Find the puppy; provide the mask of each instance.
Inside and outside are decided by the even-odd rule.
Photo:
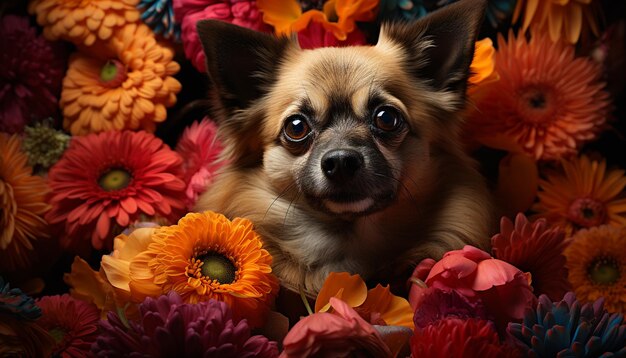
[[[279,38],[216,21],[200,21],[197,26],[206,56],[211,86],[212,115],[218,122],[228,164],[198,202],[196,210],[214,210],[231,217],[245,217],[252,221],[273,257],[273,269],[285,286],[315,294],[331,271],[359,273],[366,279],[387,279],[408,271],[424,257],[440,258],[445,252],[469,244],[485,248],[488,244],[492,221],[489,194],[475,164],[464,152],[459,139],[460,113],[465,103],[465,92],[477,34],[485,9],[485,0],[462,0],[416,22],[383,25],[376,46],[301,50],[294,39]]]

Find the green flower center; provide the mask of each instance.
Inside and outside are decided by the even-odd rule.
[[[220,284],[230,284],[235,281],[237,268],[228,258],[218,253],[212,252],[196,258],[202,262],[201,271],[202,275],[203,275],[211,280],[215,280]]]
[[[588,269],[588,273],[591,280],[593,283],[601,285],[611,285],[616,283],[620,278],[620,268],[618,262],[613,258],[609,256],[605,256],[599,258],[592,262]]]
[[[67,332],[62,328],[60,327],[55,327],[48,331],[50,335],[54,340],[57,345],[64,341],[63,340]]]
[[[119,61],[115,59],[111,59],[106,62],[102,67],[100,73],[100,82],[104,85],[108,87],[117,87],[123,83],[126,78],[126,69],[124,65]]]
[[[123,189],[127,187],[132,179],[132,175],[126,170],[121,168],[112,168],[100,176],[98,183],[101,188],[106,191],[114,191]]]

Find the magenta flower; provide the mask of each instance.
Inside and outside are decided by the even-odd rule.
[[[231,23],[240,26],[263,32],[270,32],[272,28],[263,22],[261,14],[256,5],[256,1],[200,0],[174,0],[174,11],[177,22],[181,24],[183,45],[186,57],[191,61],[193,65],[199,72],[206,72],[204,53],[196,29],[196,24],[199,20],[212,19]]]
[[[30,26],[28,18],[11,15],[3,15],[0,21],[0,74],[0,131],[11,133],[22,132],[25,125],[33,120],[40,120],[55,114],[57,110],[58,97],[61,89],[61,84],[65,68],[65,58],[61,45],[52,43],[37,35],[36,28]]]
[[[184,181],[187,186],[185,193],[187,198],[186,202],[188,209],[192,209],[199,195],[203,193],[212,182],[216,171],[222,167],[224,163],[219,157],[223,149],[222,145],[217,137],[217,127],[214,122],[205,117],[201,122],[194,122],[191,126],[186,128],[176,146],[176,150],[183,159]]]
[[[374,327],[360,317],[358,313],[344,302],[332,296],[329,301],[334,313],[325,312],[313,314],[302,319],[290,330],[283,342],[284,349],[281,354],[281,358],[314,356],[323,357],[367,356],[378,357],[391,357],[391,352]]]
[[[250,336],[250,329],[245,319],[238,322],[233,321],[231,311],[225,302],[213,300],[205,301],[194,304],[187,304],[173,291],[156,299],[148,298],[139,306],[141,319],[128,322],[128,328],[117,314],[109,311],[107,319],[100,322],[101,334],[92,347],[92,352],[100,357],[137,356],[166,357],[278,357],[278,348],[276,343],[262,336]]]
[[[424,328],[429,325],[433,324],[440,320],[450,318],[457,318],[464,319],[471,318],[488,319],[488,314],[481,300],[471,300],[460,294],[455,290],[450,290],[446,291],[434,288],[429,288],[422,291],[415,308],[414,321],[416,328]]]

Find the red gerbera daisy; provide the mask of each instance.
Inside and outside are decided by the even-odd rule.
[[[509,347],[500,343],[498,334],[492,321],[473,318],[464,320],[457,318],[445,318],[423,329],[416,330],[410,342],[412,357],[465,357],[469,356],[476,357],[513,357],[517,356],[516,352]]]
[[[560,42],[554,44],[544,33],[535,33],[528,42],[523,34],[515,37],[511,31],[507,40],[499,34],[495,64],[500,80],[484,84],[473,97],[477,109],[470,114],[467,128],[478,141],[488,146],[516,152],[524,152],[537,159],[552,160],[576,153],[582,144],[596,138],[597,134],[604,128],[610,105],[608,92],[604,91],[604,83],[600,82],[601,68],[589,59],[575,57],[574,47]]]
[[[89,353],[92,343],[94,343],[98,335],[98,331],[97,326],[100,319],[99,311],[95,305],[76,299],[67,294],[60,296],[45,296],[35,302],[42,309],[42,316],[36,323],[48,332],[54,339],[56,343],[53,349],[53,355],[63,357],[78,357],[85,356]]]
[[[185,185],[182,179],[182,159],[159,139],[147,132],[110,131],[79,137],[75,137],[61,159],[50,170],[49,179],[53,194],[50,202],[52,206],[46,217],[51,223],[64,223],[66,232],[65,245],[76,244],[82,239],[90,235],[92,246],[97,249],[101,249],[107,239],[111,237],[113,226],[124,228],[144,215],[151,217],[158,216],[175,221],[184,214]]]
[[[530,272],[535,295],[545,294],[555,301],[563,297],[571,288],[567,280],[566,260],[563,252],[571,240],[565,239],[565,233],[561,227],[549,227],[545,219],[540,219],[532,223],[521,213],[516,216],[515,223],[504,216],[500,223],[500,233],[493,236],[491,240],[493,253],[496,258],[509,262],[524,272]]]

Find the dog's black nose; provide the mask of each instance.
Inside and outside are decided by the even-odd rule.
[[[332,150],[324,154],[321,161],[321,167],[326,177],[333,181],[344,182],[352,178],[363,165],[364,160],[362,154],[352,149],[335,149],[337,150]]]

